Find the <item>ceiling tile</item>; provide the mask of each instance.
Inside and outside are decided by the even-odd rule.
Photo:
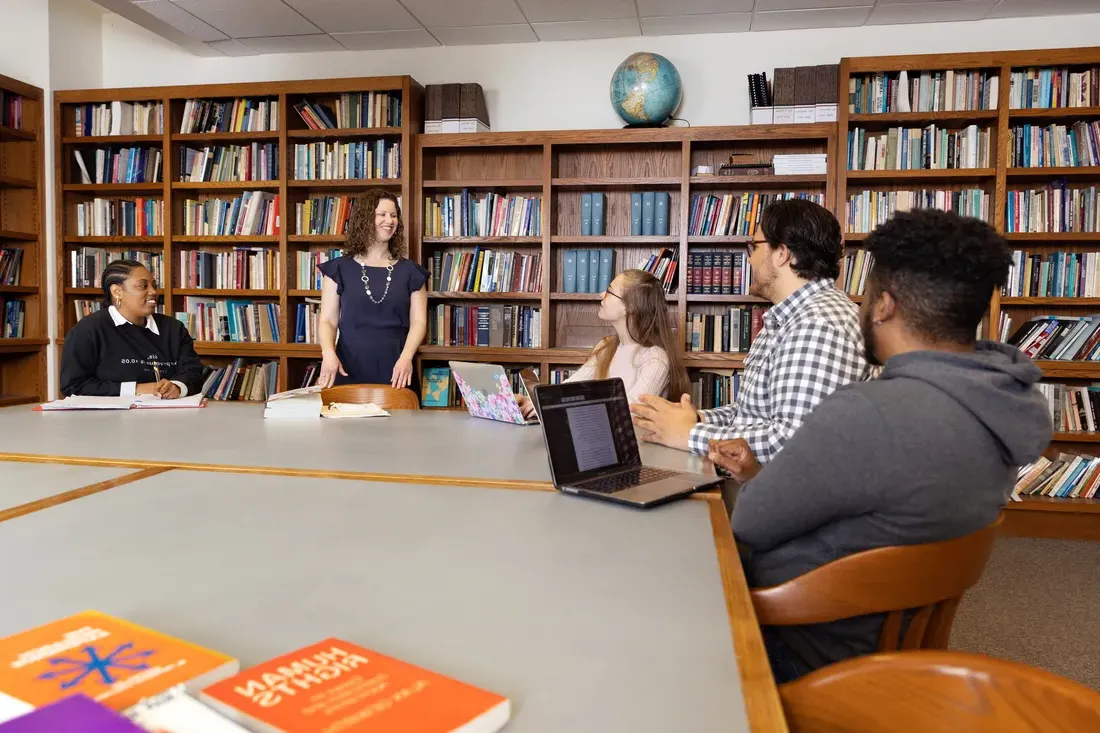
[[[267,54],[334,51],[340,51],[345,50],[343,46],[327,34],[318,34],[314,35],[276,36],[237,39],[258,52]]]
[[[954,2],[910,2],[878,6],[872,12],[866,23],[868,25],[907,24],[913,23],[971,21],[984,18],[995,5],[998,0],[958,0]]]
[[[175,0],[177,5],[231,37],[236,38],[319,33],[319,29],[286,4],[269,0]]]
[[[753,0],[679,0],[673,8],[667,0],[636,0],[640,17],[672,17],[669,12],[674,12],[678,15],[711,14],[723,14],[753,10]]]
[[[441,44],[426,30],[403,30],[399,31],[332,34],[333,38],[349,50],[382,50],[439,46]]]
[[[396,0],[282,0],[296,10],[324,32],[357,32],[418,29],[422,27],[412,15]]]
[[[712,14],[662,17],[642,17],[641,22],[642,33],[647,36],[738,32],[750,31],[752,12],[736,13]]]
[[[168,0],[135,0],[134,5],[191,37],[201,41],[211,41],[227,39],[226,35]]]
[[[874,0],[756,0],[756,11],[791,10],[826,8],[849,8],[855,6],[869,6],[874,4]]]
[[[988,18],[1021,17],[1033,17],[1051,15],[1078,14],[1096,13],[1100,12],[1100,3],[1095,0],[1003,0],[1000,4],[989,13]]]
[[[541,41],[560,41],[598,39],[605,38],[639,36],[641,32],[638,19],[633,17],[628,19],[619,19],[539,23],[532,23],[535,32]]]
[[[514,0],[402,0],[402,3],[415,18],[427,28],[483,26],[504,25],[526,23],[526,19]]]
[[[848,7],[827,9],[755,12],[752,31],[764,31],[817,28],[860,26],[865,22],[871,11],[871,7]]]
[[[905,3],[933,2],[965,2],[968,0],[878,0],[877,5],[881,6],[882,5]],[[995,5],[1000,0],[994,0]]]
[[[529,25],[525,23],[520,24],[481,26],[462,28],[433,28],[430,32],[445,46],[535,42],[539,40]]]
[[[236,39],[229,39],[225,40],[208,42],[207,45],[215,49],[228,56],[252,56],[257,55],[256,51],[246,46]]]
[[[521,8],[527,20],[532,23],[611,19],[636,19],[637,15],[634,0],[516,0]]]

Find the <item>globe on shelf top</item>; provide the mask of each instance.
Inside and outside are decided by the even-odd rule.
[[[610,99],[617,114],[630,126],[661,126],[671,118],[679,106],[682,99],[682,82],[676,67],[666,58],[655,53],[639,52],[631,55],[618,66],[613,74],[610,85]]]

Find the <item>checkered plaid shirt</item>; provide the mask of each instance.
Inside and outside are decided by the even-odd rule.
[[[853,381],[861,381],[873,375],[866,361],[857,308],[845,293],[836,288],[832,279],[820,279],[806,284],[764,314],[764,326],[752,343],[747,355],[737,404],[699,412],[704,421],[694,426],[688,443],[693,454],[707,454],[709,439],[745,438],[761,465],[772,459],[820,401],[837,389]]]

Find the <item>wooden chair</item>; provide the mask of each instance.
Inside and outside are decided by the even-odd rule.
[[[790,733],[926,733],[930,731],[964,731],[968,733],[1076,733],[1100,730],[1100,693],[1054,674],[1019,663],[963,652],[927,650],[874,654],[847,660],[825,667],[779,688]]]
[[[903,649],[946,649],[955,613],[964,592],[978,581],[988,561],[1002,514],[992,524],[974,533],[947,541],[915,545],[885,547],[854,554],[829,563],[779,585],[753,590],[751,596],[760,626],[805,625],[835,621],[873,613],[888,613],[879,640],[879,652]],[[916,610],[902,639],[903,612]]]
[[[386,410],[420,410],[419,399],[413,391],[407,388],[396,389],[384,384],[346,384],[327,388],[321,391],[322,401],[326,405],[336,402],[359,404],[373,403]]]

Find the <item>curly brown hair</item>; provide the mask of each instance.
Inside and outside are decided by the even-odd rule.
[[[401,259],[407,255],[407,245],[404,235],[404,224],[400,205],[396,195],[384,190],[373,189],[357,197],[353,203],[352,212],[348,221],[345,239],[344,253],[349,256],[365,255],[376,242],[375,211],[382,200],[391,200],[397,209],[398,215],[398,223],[393,235],[388,244],[389,255],[393,259]]]

